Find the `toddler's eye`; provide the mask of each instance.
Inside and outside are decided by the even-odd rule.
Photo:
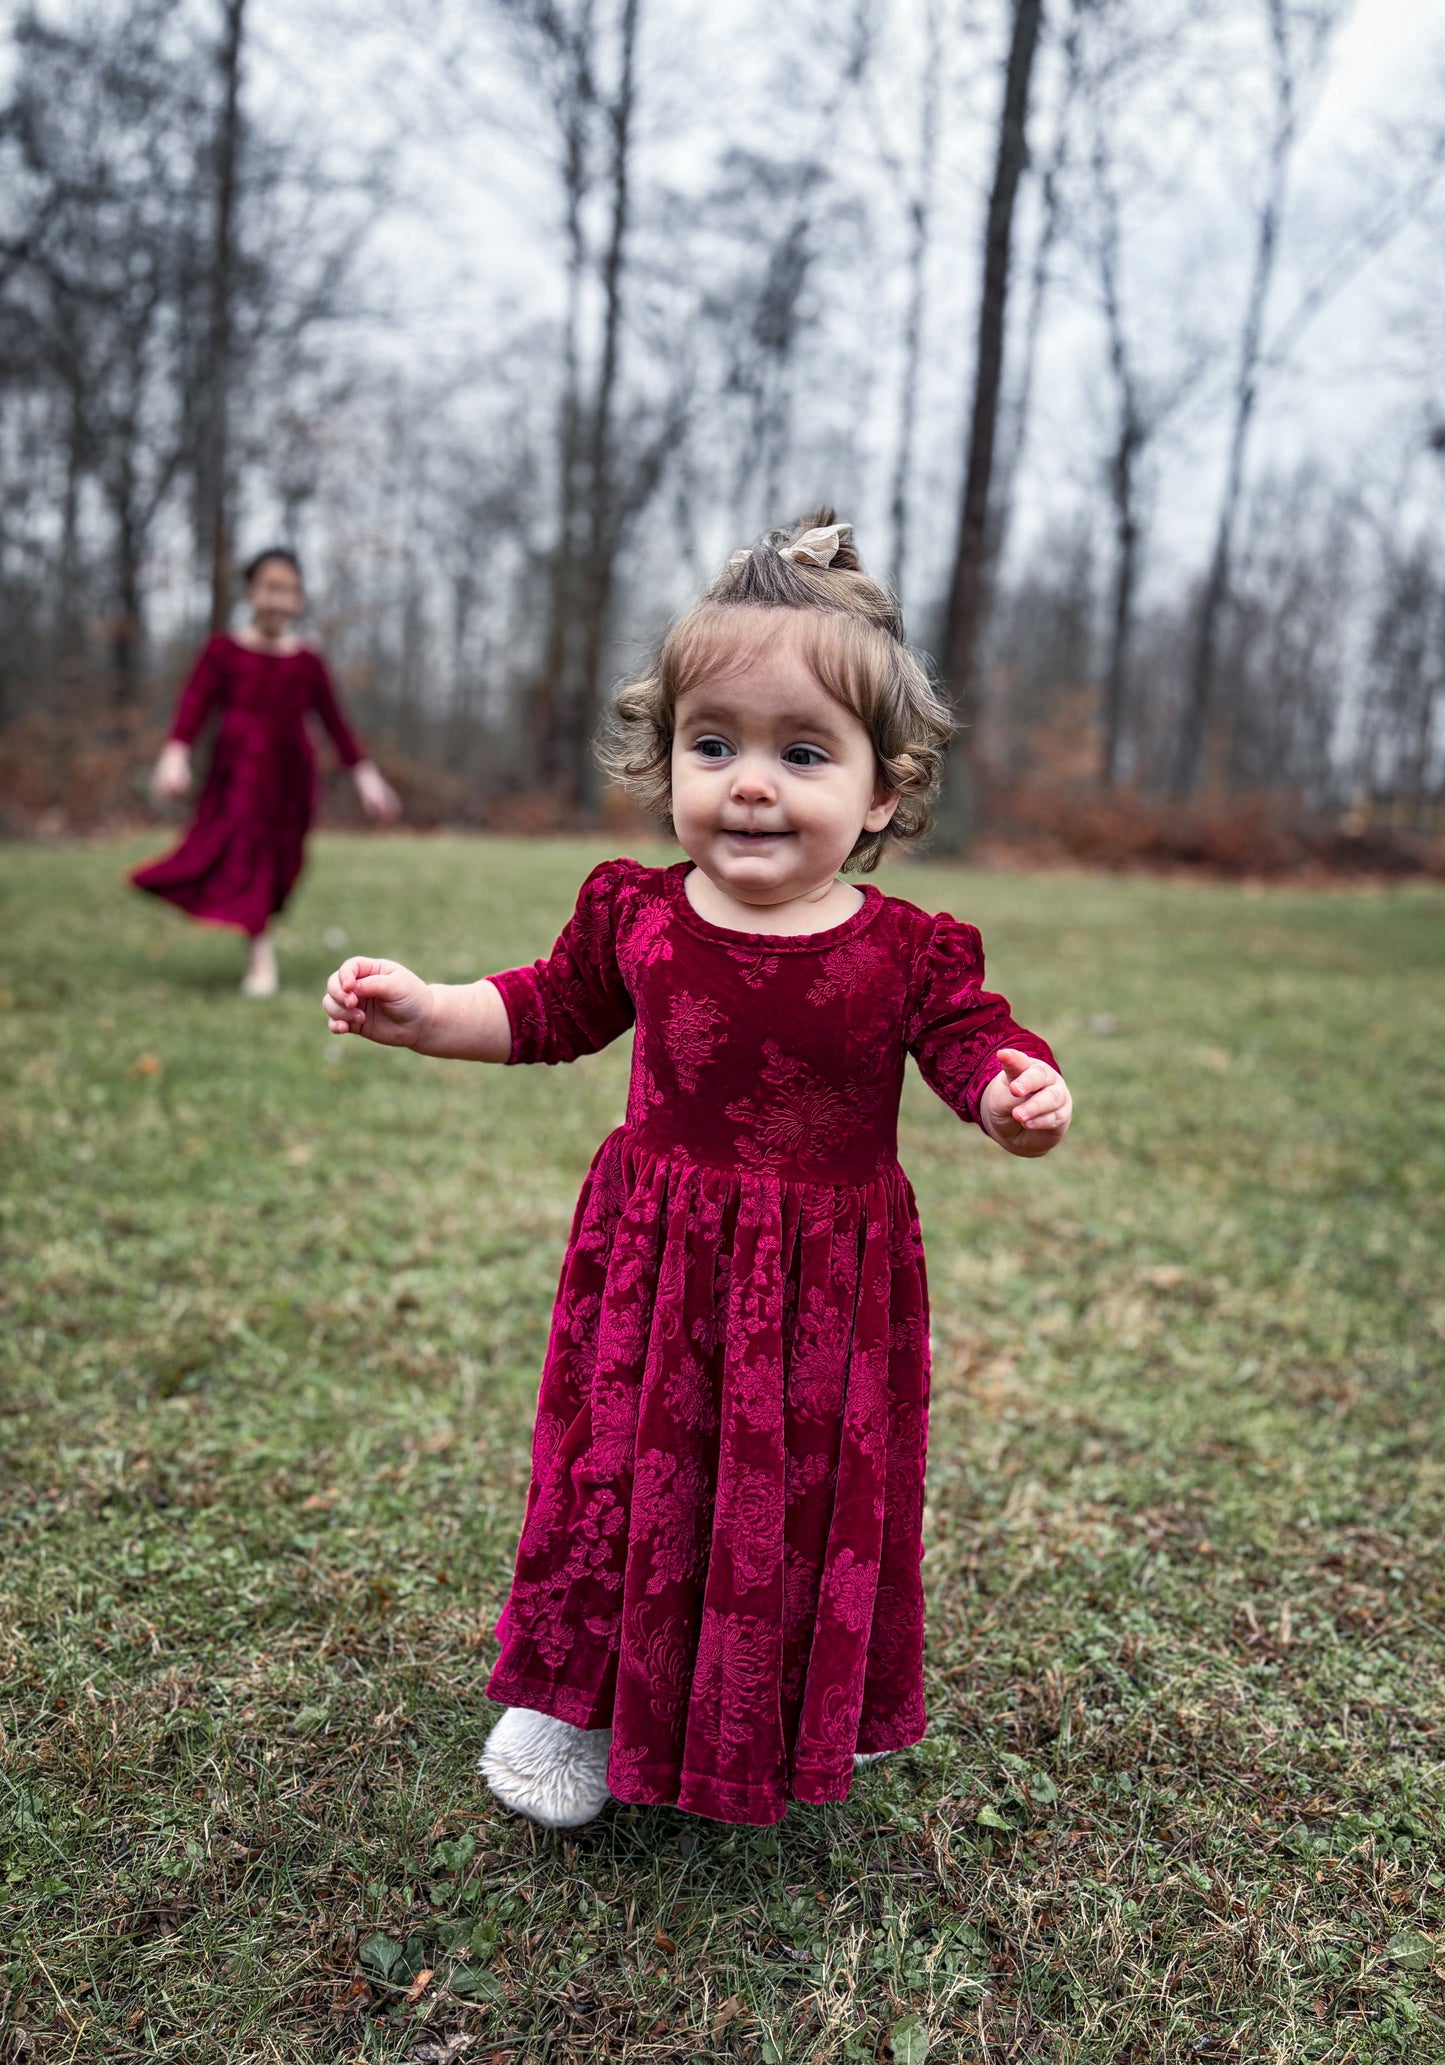
[[[804,745],[796,745],[786,749],[783,755],[784,763],[795,766],[812,766],[826,763],[827,755],[820,749]]]
[[[694,741],[693,750],[704,758],[721,759],[728,756],[732,749],[725,740],[714,736],[705,736]]]

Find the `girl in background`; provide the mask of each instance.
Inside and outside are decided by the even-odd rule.
[[[982,946],[974,926],[839,878],[925,830],[949,720],[904,636],[895,600],[862,572],[846,527],[826,512],[735,556],[702,603],[671,628],[652,673],[618,698],[608,771],[668,822],[688,858],[668,868],[615,859],[593,870],[549,959],[464,986],[432,985],[393,961],[352,957],[331,976],[324,1002],[332,1030],[435,1055],[494,1062],[567,1063],[636,1027],[628,1115],[595,1156],[575,1214],[541,1380],[526,1517],[489,1694],[509,1707],[486,1743],[481,1770],[503,1803],[554,1827],[587,1821],[611,1795],[747,1824],[778,1821],[789,1802],[845,1799],[857,1762],[918,1742],[924,1731],[921,1545],[929,1372],[928,1308],[919,1223],[895,1137],[906,1055],[945,1102],[1009,1154],[1037,1157],[1064,1139],[1072,1102],[1047,1046],[985,988]]]
[[[270,923],[283,908],[301,871],[316,787],[315,761],[305,722],[309,712],[319,718],[369,815],[388,823],[399,816],[399,799],[351,732],[341,712],[324,660],[292,632],[305,603],[299,560],[284,547],[260,553],[244,571],[251,621],[239,634],[221,633],[209,639],[182,691],[170,736],[153,769],[152,788],[157,798],[183,798],[191,783],[191,748],[210,715],[220,718],[213,753],[192,823],[172,853],[133,872],[133,885],[170,901],[199,920],[236,927],[249,937],[249,959],[241,989],[249,997],[270,997],[279,987]]]

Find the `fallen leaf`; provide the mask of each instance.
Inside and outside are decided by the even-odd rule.
[[[677,1944],[665,1934],[659,1926],[655,1932],[654,1941],[657,1947],[670,1956],[677,1954]]]
[[[711,2026],[712,2039],[716,2042],[729,2023],[743,2012],[744,2004],[741,1998],[735,1995],[722,2003],[714,2017]]]
[[[438,2038],[422,2045],[409,2055],[418,2065],[450,2065],[477,2041],[474,2035],[459,2031],[446,2038]]]
[[[325,1510],[330,1508],[340,1496],[340,1487],[333,1487],[311,1494],[302,1503],[302,1510]]]
[[[295,1167],[306,1166],[312,1159],[313,1150],[310,1145],[298,1143],[287,1150],[285,1160],[288,1165]]]
[[[163,1063],[160,1057],[153,1052],[145,1051],[138,1055],[125,1072],[129,1078],[155,1077],[162,1073]]]
[[[423,1967],[416,1975],[409,1986],[406,1997],[408,2004],[415,2003],[428,1988],[434,1976],[434,1968]]]
[[[333,1998],[330,2009],[333,2016],[342,2017],[360,2012],[369,2004],[372,1998],[372,1990],[364,1979],[356,1978],[345,1992]]]

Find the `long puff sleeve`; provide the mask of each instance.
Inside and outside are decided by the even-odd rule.
[[[223,681],[221,660],[222,640],[212,637],[201,651],[183,687],[169,735],[171,739],[189,746],[194,744],[221,696]]]
[[[322,724],[344,768],[353,768],[366,757],[364,750],[343,716],[328,669],[319,654],[312,652],[313,667],[310,705]]]
[[[928,1085],[962,1118],[978,1124],[980,1102],[987,1084],[998,1071],[998,1050],[1011,1046],[1056,1066],[1049,1044],[1014,1021],[1007,999],[983,988],[984,958],[981,936],[976,928],[943,913],[936,919],[920,961],[906,1043]]]
[[[618,963],[616,945],[619,891],[631,864],[612,860],[594,869],[582,886],[574,912],[547,959],[491,977],[503,998],[512,1032],[511,1063],[558,1064],[602,1049],[632,1025],[635,1008]]]

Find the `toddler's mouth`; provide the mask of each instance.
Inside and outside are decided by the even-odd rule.
[[[724,836],[755,843],[763,843],[783,838],[792,834],[780,829],[774,830],[748,828],[724,828]]]

